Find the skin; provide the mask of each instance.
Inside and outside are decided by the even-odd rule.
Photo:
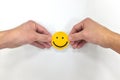
[[[80,48],[86,44],[87,42],[99,45],[105,48],[110,48],[119,53],[120,53],[120,34],[113,32],[110,30],[101,25],[89,18],[87,18],[85,19],[79,23],[74,26],[69,35],[70,44],[71,44],[73,48]]]
[[[87,18],[82,21],[74,26],[69,35],[70,44],[71,44],[73,48],[80,48],[85,45],[85,44],[89,42],[90,43],[96,44],[101,46],[105,48],[110,48],[119,53],[120,53],[120,34],[113,32],[105,27],[96,22],[89,18]],[[51,34],[42,26],[33,21],[29,21],[21,25],[16,28],[9,30],[5,31],[1,31],[0,34],[0,49],[7,48],[13,48],[21,46],[26,44],[30,44],[40,48],[50,48],[51,46],[50,41],[51,43]]]
[[[30,44],[37,47],[42,48],[50,48],[51,46],[50,42],[51,40],[51,34],[42,26],[33,21],[31,21],[31,20],[21,25],[16,28],[10,30],[2,31],[0,33],[0,49],[7,48],[13,48],[21,46],[26,44]]]

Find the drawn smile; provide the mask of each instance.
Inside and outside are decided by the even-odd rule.
[[[61,48],[65,47],[68,43],[67,41],[63,46],[58,46],[53,40],[53,44],[57,47]]]

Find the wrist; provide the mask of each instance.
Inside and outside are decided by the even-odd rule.
[[[8,48],[8,47],[11,43],[9,41],[10,38],[9,37],[10,32],[9,34],[10,30],[5,30],[7,31],[1,31],[0,34],[0,49],[7,48]]]
[[[110,48],[116,51],[117,51],[118,48],[119,50],[120,44],[120,34],[116,33],[113,32],[113,33],[110,38],[111,39],[109,43],[110,44],[109,47]]]

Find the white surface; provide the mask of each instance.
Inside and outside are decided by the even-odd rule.
[[[91,44],[86,44],[83,48],[75,50],[70,47],[72,46],[70,46],[66,49],[63,51],[57,51],[53,48],[49,49],[44,49],[44,50],[28,45],[24,46],[14,49],[8,49],[0,50],[0,80],[120,80],[120,55],[109,49],[105,49],[95,45]],[[0,0],[0,30],[4,30],[13,28],[28,20],[32,19],[45,26],[52,34],[56,31],[64,31],[68,33],[69,33],[73,25],[77,23],[83,19],[88,16],[106,26],[110,29],[119,33],[120,29],[120,8],[119,10],[120,4],[119,6],[120,1],[118,0]]]

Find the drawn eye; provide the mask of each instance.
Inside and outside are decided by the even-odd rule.
[[[58,39],[58,37],[55,38]]]
[[[64,39],[64,37],[61,38]]]

